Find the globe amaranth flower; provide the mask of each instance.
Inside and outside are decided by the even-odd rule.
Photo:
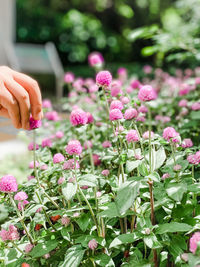
[[[148,112],[148,108],[146,106],[142,105],[138,108],[139,113],[140,112],[143,113],[147,113]]]
[[[35,246],[30,243],[26,245],[24,249],[25,253],[29,253],[33,248]]]
[[[166,127],[163,131],[163,138],[168,141],[170,141],[171,138],[175,138],[175,137],[179,136],[179,132],[178,134],[175,129],[172,127]]]
[[[187,107],[188,103],[189,102],[185,99],[183,99],[179,101],[178,106],[181,107]]]
[[[185,138],[187,139],[184,139],[181,146],[184,148],[188,148],[193,146],[193,143],[191,139],[189,138]]]
[[[59,184],[57,185],[60,185],[65,182],[65,178],[63,177],[61,177],[59,178],[57,183]]]
[[[37,150],[39,149],[39,145],[33,142],[31,142],[28,146],[28,150],[31,151],[33,151],[34,150],[34,146],[36,151]]]
[[[17,229],[14,225],[10,225],[8,231],[4,229],[3,228],[0,232],[0,236],[3,241],[7,241],[10,240],[14,241],[15,240],[19,240],[20,237]]]
[[[108,88],[111,84],[112,80],[112,76],[110,72],[105,70],[106,71],[100,71],[96,76],[96,83],[98,86]]]
[[[132,80],[130,84],[131,88],[134,89],[138,89],[142,86],[141,85],[140,81],[136,80]]]
[[[29,123],[30,127],[29,130],[33,130],[38,128],[42,126],[42,121],[40,120],[36,120],[31,116],[30,115]]]
[[[129,108],[125,111],[124,118],[127,120],[131,120],[137,117],[138,115],[138,113],[136,109],[134,108]]]
[[[89,140],[88,140],[84,142],[84,147],[85,149],[92,148],[93,145],[91,141]]]
[[[173,168],[173,170],[177,172],[181,170],[182,166],[178,164],[176,164]]]
[[[200,242],[200,232],[195,232],[190,239],[190,250],[194,255],[197,249],[197,247]]]
[[[21,201],[28,199],[28,196],[25,192],[22,191],[18,192],[16,195],[15,193],[14,200]]]
[[[58,153],[56,153],[53,157],[53,162],[54,164],[62,162],[64,162],[65,158],[63,155],[64,154]]]
[[[110,109],[109,115],[109,119],[112,121],[116,120],[123,119],[123,115],[121,111],[122,110],[116,109],[112,109],[111,111]]]
[[[135,130],[131,130],[127,133],[126,138],[126,139],[128,143],[133,142],[138,142],[139,141],[139,137],[137,131]]]
[[[65,162],[64,162],[63,166],[63,170],[67,170],[74,169],[75,167],[74,159],[70,159],[68,160]],[[79,169],[80,167],[79,163],[78,162],[77,160],[76,162],[76,169]]]
[[[121,101],[124,105],[129,103],[130,101],[131,100],[127,97],[123,97],[120,99]]]
[[[95,154],[93,154],[92,157],[93,157],[93,161],[95,166],[99,166],[101,164],[101,160],[99,155]]]
[[[155,90],[151,87],[153,86],[147,85],[143,86],[142,86],[139,91],[138,94],[138,98],[142,101],[144,102],[154,100],[157,98],[157,94]]]
[[[142,137],[145,139],[149,139],[149,131],[147,131],[143,133]],[[154,137],[154,132],[151,131],[150,136],[152,140]]]
[[[88,119],[87,114],[86,112],[79,108],[76,108],[78,109],[73,110],[70,115],[70,121],[73,126],[85,125],[87,123]]]
[[[56,137],[56,138],[60,139],[64,137],[64,133],[61,131],[57,131],[55,135]]]
[[[68,226],[70,223],[70,218],[66,217],[68,216],[63,216],[61,219],[61,224],[65,226]]]
[[[93,52],[89,54],[88,58],[88,62],[91,67],[101,67],[103,65],[104,59],[101,53],[99,52]]]
[[[91,113],[89,112],[86,113],[87,117],[87,124],[90,124],[94,122],[94,119]]]
[[[122,82],[116,81],[112,83],[111,88],[111,95],[112,97],[116,97],[121,94],[122,94],[121,83]]]
[[[170,174],[168,173],[166,173],[162,175],[162,179],[164,180],[170,177]]]
[[[31,161],[29,164],[29,168],[32,169],[34,169],[34,161]],[[37,169],[40,165],[38,161],[35,161],[35,166]]]
[[[50,100],[48,99],[44,99],[42,102],[42,106],[43,108],[47,108],[48,109],[52,107],[52,104]]]
[[[43,148],[46,147],[52,147],[52,140],[50,138],[46,138],[42,140],[42,144],[41,144]]]
[[[64,81],[68,84],[73,83],[75,78],[73,73],[71,72],[66,72],[64,76]]]
[[[91,250],[95,250],[97,248],[98,244],[96,240],[94,239],[93,239],[89,241],[88,246]]]
[[[82,152],[82,147],[79,141],[77,140],[72,140],[68,142],[68,144],[65,149],[68,154],[71,155],[80,155]]]
[[[25,200],[24,201],[20,201],[18,204],[18,208],[21,212],[22,208],[24,209],[27,204],[29,204],[29,201]]]
[[[117,109],[122,110],[123,109],[123,105],[121,101],[117,100],[113,100],[110,105],[110,110]]]
[[[9,193],[11,192],[15,192],[19,189],[18,188],[17,182],[15,177],[11,175],[6,175],[2,177],[0,181],[0,191],[3,192]]]
[[[108,148],[112,146],[111,142],[107,140],[102,143],[103,148]]]
[[[102,171],[101,174],[106,177],[110,174],[110,171],[106,169]]]
[[[197,165],[198,163],[199,165],[199,160],[197,155],[195,154],[191,154],[193,155],[189,155],[187,158],[187,161],[191,164]]]
[[[195,111],[200,110],[200,102],[196,102],[192,104],[191,109]]]
[[[50,121],[59,121],[60,119],[60,118],[57,112],[55,111],[50,111],[45,113],[45,118]]]

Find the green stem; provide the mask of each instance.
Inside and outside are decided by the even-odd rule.
[[[60,208],[56,202],[44,191],[43,192],[44,194],[54,206],[58,209],[60,209]]]
[[[148,114],[149,126],[149,171],[150,175],[152,171],[152,164],[151,159],[152,155],[151,140],[151,110],[149,106],[148,110]]]
[[[14,243],[15,242],[11,240],[11,241],[13,245],[22,255],[26,256],[26,254]]]

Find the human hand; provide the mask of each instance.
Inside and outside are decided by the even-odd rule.
[[[42,100],[40,90],[38,85],[36,81],[30,77],[24,74],[15,71],[5,66],[0,66],[0,116],[6,117],[11,119],[13,124],[15,128],[22,128],[28,131],[29,125],[30,112],[35,120],[39,120],[43,117],[42,108]]]

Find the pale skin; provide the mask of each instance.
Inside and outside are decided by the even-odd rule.
[[[42,110],[42,99],[40,90],[38,84],[35,80],[28,76],[22,73],[17,72],[5,66],[0,66],[0,116],[10,118],[14,127],[18,129],[22,128],[25,130],[29,130],[29,119],[31,113],[35,120],[41,120],[43,115]]]

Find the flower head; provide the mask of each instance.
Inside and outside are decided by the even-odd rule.
[[[88,58],[88,62],[91,67],[101,67],[104,61],[102,54],[98,52],[93,52],[89,54]]]
[[[29,168],[32,169],[34,169],[34,161],[31,161],[29,164]],[[35,166],[37,169],[40,165],[38,161],[35,161]]]
[[[55,111],[50,111],[45,113],[45,118],[50,121],[59,121],[60,119],[60,118],[57,112]]]
[[[86,113],[87,117],[87,124],[90,124],[94,122],[94,118],[90,112],[88,112]]]
[[[112,146],[111,142],[107,140],[103,142],[102,145],[104,148],[108,148]]]
[[[143,133],[142,137],[145,139],[149,139],[149,131],[147,131]],[[152,130],[150,135],[152,140],[154,137],[154,132],[153,133]]]
[[[34,150],[34,146],[35,146],[35,150],[37,150],[39,149],[39,145],[33,142],[31,142],[28,146],[28,150],[31,151],[33,151]]]
[[[106,169],[102,171],[101,174],[106,177],[110,174],[110,171]]]
[[[59,178],[57,183],[59,184],[57,185],[62,185],[60,184],[64,183],[65,179],[64,177],[61,177]]]
[[[95,154],[93,154],[93,161],[95,166],[99,166],[101,164],[101,160],[99,155]]]
[[[79,141],[77,140],[73,140],[69,141],[67,146],[65,150],[66,150],[66,152],[70,155],[80,155],[82,152],[82,147]]]
[[[29,197],[28,196],[25,192],[21,191],[19,192],[14,196],[14,200],[21,201],[25,200]]]
[[[71,113],[70,117],[70,121],[73,126],[84,125],[87,123],[88,119],[87,117],[87,113],[81,109],[78,108],[78,109],[73,110]]]
[[[6,175],[2,177],[0,181],[0,190],[1,192],[5,192],[9,193],[10,192],[15,192],[19,189],[18,188],[17,182],[15,177],[11,175]]]
[[[96,84],[99,86],[105,87],[109,87],[112,81],[112,76],[110,72],[108,71],[100,71],[96,76]]]
[[[144,101],[148,101],[155,100],[157,98],[157,94],[155,90],[151,87],[153,86],[147,85],[143,86],[142,86],[139,91],[138,93],[138,97],[140,100],[146,102]]]
[[[65,72],[64,80],[65,82],[69,84],[69,83],[73,83],[75,78],[73,73],[71,72],[67,72],[66,74]]]
[[[42,102],[42,107],[45,108],[51,108],[52,106],[52,104],[50,100],[48,99],[44,99]]]
[[[50,138],[46,138],[42,140],[42,144],[41,144],[43,148],[46,147],[52,147],[52,142]]]
[[[128,143],[133,142],[138,142],[139,141],[139,137],[136,130],[131,130],[127,133],[126,138],[126,139]]]
[[[65,226],[69,225],[70,221],[70,218],[66,217],[68,216],[63,216],[61,219],[61,224]]]
[[[25,249],[25,253],[28,253],[33,249],[34,245],[33,245],[30,243],[26,245],[24,251]]]
[[[191,139],[189,138],[187,138],[183,140],[182,145],[183,148],[188,148],[193,146],[193,143]]]
[[[95,250],[97,248],[98,244],[95,239],[93,239],[89,241],[88,246],[91,250]]]
[[[121,110],[117,109],[112,109],[109,114],[109,118],[111,121],[118,120],[123,118],[123,114],[122,114]]]
[[[117,100],[115,100],[111,102],[110,106],[110,110],[117,109],[122,110],[123,109],[123,105],[121,101]]]
[[[93,145],[91,141],[89,140],[88,140],[84,142],[84,147],[85,149],[92,148]]]
[[[64,137],[64,133],[61,131],[57,131],[55,135],[57,137],[55,138],[62,139],[60,138]]]
[[[197,249],[197,247],[200,241],[200,232],[195,232],[190,239],[190,250],[194,255]]]
[[[64,162],[63,166],[63,170],[67,170],[74,169],[75,168],[74,159],[70,159],[68,160],[65,162]],[[79,163],[78,162],[77,160],[76,163],[76,169],[79,169],[80,167]]]
[[[162,179],[165,180],[165,179],[170,177],[170,174],[169,173],[165,173],[164,175],[163,173]]]
[[[182,166],[178,164],[176,164],[173,168],[173,170],[178,172],[179,171],[181,170]]]
[[[31,115],[29,120],[30,128],[29,130],[33,130],[38,128],[42,126],[42,121],[40,120],[35,120]]]
[[[53,157],[53,161],[54,165],[56,163],[64,162],[65,158],[63,155],[64,154],[58,153],[56,153]]]
[[[168,127],[164,129],[163,134],[163,138],[168,141],[172,138],[177,137],[179,135],[173,127]]]
[[[29,204],[29,201],[26,200],[18,202],[18,208],[21,212],[22,208],[24,209],[25,205]]]
[[[127,120],[131,120],[137,117],[138,113],[136,109],[134,108],[129,108],[125,111],[124,118]]]

